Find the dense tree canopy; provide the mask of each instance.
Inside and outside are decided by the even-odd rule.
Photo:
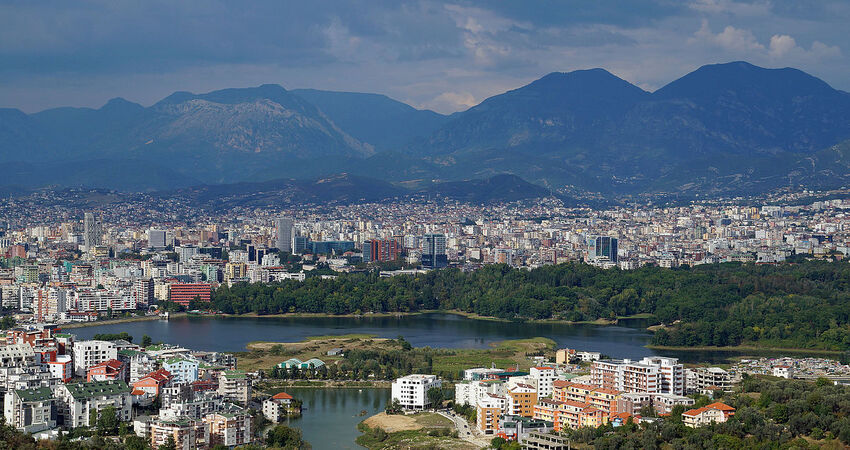
[[[613,318],[641,313],[651,314],[665,326],[654,337],[654,344],[684,346],[723,346],[757,342],[777,346],[834,349],[850,349],[850,263],[810,261],[797,264],[762,265],[731,263],[672,269],[645,267],[634,271],[605,270],[578,263],[570,263],[527,270],[513,269],[504,265],[490,265],[473,272],[448,269],[433,271],[423,275],[383,278],[376,272],[343,274],[334,279],[309,278],[303,282],[291,281],[223,286],[213,293],[213,306],[223,312],[241,314],[313,313],[342,314],[374,312],[407,312],[427,310],[455,310],[508,319],[556,319],[577,321]]]

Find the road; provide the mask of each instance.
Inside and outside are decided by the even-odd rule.
[[[443,411],[436,411],[441,415],[453,421],[457,429],[459,438],[465,441],[481,447],[489,447],[491,438],[478,434],[474,427],[469,425],[465,418],[458,416],[453,413],[447,413]]]

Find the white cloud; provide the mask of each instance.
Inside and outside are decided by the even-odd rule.
[[[451,112],[463,110],[470,108],[478,103],[473,95],[467,92],[445,92],[419,106],[422,108],[429,109],[441,112]]]
[[[769,48],[768,52],[770,57],[781,57],[787,54],[791,51],[798,47],[794,38],[788,35],[773,35],[770,40]]]
[[[730,51],[743,53],[751,51],[761,51],[766,48],[762,45],[751,31],[734,27],[730,25],[726,26],[722,32],[715,34],[711,30],[707,20],[703,20],[701,27],[694,35],[694,38],[690,39],[689,42],[708,42]]]
[[[770,3],[765,1],[747,2],[737,2],[729,0],[697,0],[687,5],[692,9],[703,13],[714,14],[728,14],[738,16],[763,16],[770,13]]]

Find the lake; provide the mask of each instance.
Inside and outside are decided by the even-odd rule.
[[[355,444],[355,438],[361,434],[357,429],[357,424],[368,417],[384,410],[391,396],[390,388],[366,388],[362,389],[346,388],[325,389],[321,388],[291,387],[284,390],[303,402],[302,416],[298,418],[288,419],[284,424],[301,429],[304,439],[310,443],[314,449],[348,449],[361,448]]]
[[[69,329],[81,339],[91,339],[95,334],[128,332],[138,343],[146,333],[156,342],[162,341],[196,350],[217,351],[244,351],[247,343],[254,341],[296,342],[311,336],[334,335],[353,333],[375,334],[379,337],[392,338],[402,336],[415,347],[450,348],[485,348],[491,343],[509,339],[540,337],[552,338],[560,348],[567,347],[587,351],[595,351],[619,358],[637,358],[657,354],[646,347],[651,334],[640,326],[646,323],[641,320],[625,321],[629,326],[603,326],[586,324],[526,323],[500,322],[466,318],[460,315],[440,313],[429,313],[417,315],[384,317],[294,317],[278,318],[189,316],[164,320],[145,321]]]

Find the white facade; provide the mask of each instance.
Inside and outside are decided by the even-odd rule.
[[[537,392],[539,397],[548,397],[552,395],[553,391],[553,384],[556,377],[556,371],[554,367],[532,367],[530,370],[530,377],[536,381]]]
[[[88,368],[103,362],[113,359],[117,359],[117,348],[113,342],[92,340],[80,341],[75,342],[73,348],[74,370],[77,376],[84,376]]]
[[[163,363],[163,368],[169,372],[174,377],[173,380],[176,383],[190,383],[198,380],[198,374],[199,362],[194,360],[182,358],[174,358]]]
[[[441,382],[436,375],[413,374],[396,379],[392,384],[392,401],[398,400],[402,407],[409,409],[424,409],[430,405],[427,395],[428,390],[432,388],[441,388]]]
[[[676,358],[652,357],[647,357],[638,362],[627,359],[623,360],[602,360],[594,362],[591,368],[591,384],[625,392],[648,393],[662,393],[684,395],[684,388],[685,384],[683,367]]]

